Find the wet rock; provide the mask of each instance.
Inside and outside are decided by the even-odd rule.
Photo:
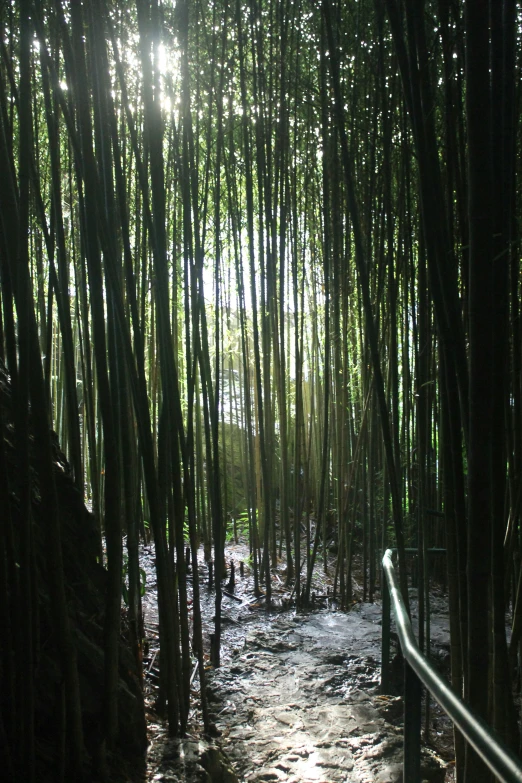
[[[266,769],[262,769],[255,773],[251,776],[249,778],[250,781],[278,781],[286,778],[286,775],[279,770],[275,768],[268,768]]]
[[[245,646],[256,647],[272,652],[277,653],[289,650],[293,650],[297,649],[297,645],[280,638],[276,639],[272,638],[268,635],[263,633],[250,633],[246,635]]]
[[[375,775],[375,783],[401,783],[403,779],[403,765],[400,763],[393,763],[386,766]]]
[[[219,747],[211,746],[205,750],[201,757],[201,765],[207,773],[212,783],[239,783],[238,779],[231,767],[230,762],[225,753]]]
[[[380,715],[386,720],[391,723],[395,723],[399,720],[402,720],[404,711],[403,698],[401,697],[385,696],[379,696],[377,709]]]
[[[430,749],[422,749],[421,768],[421,778],[424,783],[444,783],[446,772],[446,765],[442,764],[440,758]]]
[[[232,769],[231,762],[222,749],[215,745],[202,740],[175,739],[167,742],[164,748],[161,767],[151,780],[160,782],[185,783],[190,780],[199,783],[238,783],[238,779]]]
[[[383,740],[372,747],[364,751],[362,755],[363,759],[385,757],[391,755],[397,750],[402,750],[402,738],[398,737],[385,737]]]

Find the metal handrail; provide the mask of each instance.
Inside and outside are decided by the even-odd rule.
[[[494,733],[493,729],[463,702],[420,651],[396,579],[391,550],[387,550],[382,561],[384,575],[383,584],[383,640],[390,620],[389,611],[392,604],[395,615],[397,630],[405,662],[404,729],[404,783],[417,783],[420,779],[420,715],[421,681],[490,769],[504,783],[522,783],[522,762]],[[383,641],[383,654],[389,655],[389,640],[386,648]],[[383,658],[382,665],[384,674],[388,661]],[[384,676],[383,692],[388,682]]]

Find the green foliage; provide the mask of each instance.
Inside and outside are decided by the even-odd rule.
[[[249,516],[248,511],[244,511],[235,518],[235,527],[237,531],[238,536],[248,539],[249,535]],[[230,542],[234,540],[234,525],[228,529],[227,540]]]

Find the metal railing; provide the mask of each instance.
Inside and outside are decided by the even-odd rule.
[[[393,605],[397,631],[405,662],[404,693],[404,783],[420,783],[421,696],[421,681],[429,691],[462,734],[502,783],[522,783],[522,764],[519,758],[497,737],[492,729],[462,701],[424,655],[419,650],[398,584],[392,560],[392,550],[387,550],[382,560],[383,574],[382,666],[381,673],[381,686],[383,693],[389,692],[388,668],[389,664],[391,609]]]

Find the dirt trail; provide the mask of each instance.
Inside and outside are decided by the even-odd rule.
[[[155,736],[155,751],[149,755],[150,781],[197,781],[232,783],[278,783],[397,783],[402,780],[402,698],[379,695],[381,613],[380,604],[357,603],[347,614],[330,608],[304,614],[288,611],[268,615],[263,610],[251,611],[247,583],[238,589],[244,600],[241,604],[225,596],[223,603],[223,665],[218,669],[209,671],[208,692],[211,712],[219,734],[215,741],[207,742],[195,733],[183,740],[169,740]],[[431,750],[424,749],[422,760],[422,780],[444,783],[447,764]],[[443,600],[435,610],[432,624],[437,655],[443,658],[446,653],[446,621]],[[213,596],[205,590],[204,612],[211,612]]]

